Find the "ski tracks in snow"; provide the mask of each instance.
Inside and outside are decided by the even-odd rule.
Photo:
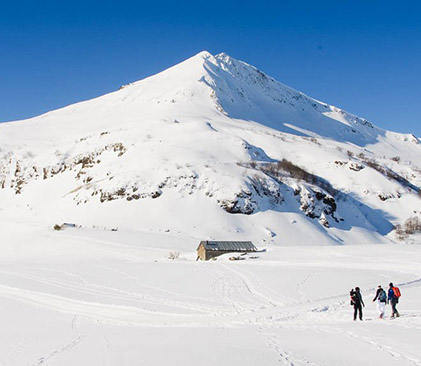
[[[240,269],[233,266],[228,265],[224,264],[223,267],[226,271],[231,273],[238,277],[242,282],[250,294],[254,296],[260,304],[264,307],[281,307],[287,304],[291,304],[297,302],[292,299],[288,297],[276,292],[265,284],[253,273],[247,270],[243,267]]]
[[[212,290],[216,297],[223,303],[229,306],[232,310],[232,315],[251,314],[259,312],[263,310],[266,311],[273,309],[278,309],[286,304],[291,304],[295,300],[280,295],[266,285],[254,274],[243,268],[236,268],[232,265],[224,264],[219,264],[210,266],[206,264],[201,267],[215,278],[212,284]],[[244,318],[246,322],[250,322],[250,319]],[[230,315],[229,311],[224,315]]]
[[[302,304],[305,300],[305,293],[303,290],[303,286],[313,278],[317,273],[318,272],[314,272],[312,273],[304,278],[304,279],[297,284],[296,289],[300,299],[300,301]]]
[[[199,302],[175,300],[171,300],[166,296],[158,297],[135,291],[128,291],[113,287],[101,285],[84,280],[78,275],[73,274],[74,278],[78,278],[78,283],[60,281],[27,274],[8,272],[1,272],[5,274],[36,282],[56,288],[62,289],[79,294],[116,301],[128,301],[134,303],[133,308],[153,313],[159,313],[139,306],[143,303],[151,308],[158,306],[164,306],[170,309],[183,309],[198,314],[198,316],[209,315],[220,315],[224,313],[222,308],[218,305],[210,306]],[[127,307],[126,305],[118,305],[106,303],[98,301],[93,302],[73,299],[69,297],[69,302],[73,302],[84,303],[87,308],[91,304],[93,308],[97,306],[110,307],[110,308]],[[56,295],[44,292],[37,292],[39,299],[55,297]],[[21,292],[20,297],[29,297],[33,296],[33,291],[27,291],[23,288]],[[0,285],[0,295],[6,293],[7,286]],[[154,290],[164,291],[160,288],[150,287]],[[174,315],[174,312],[168,312],[169,316]],[[9,287],[9,292],[13,289]],[[166,312],[160,312],[162,315]],[[176,293],[171,294],[176,296]]]
[[[321,366],[321,364],[310,361],[303,357],[299,357],[290,352],[285,350],[278,336],[274,335],[267,335],[266,333],[268,347],[272,349],[277,353],[278,357],[278,361],[281,365],[294,366]]]
[[[59,355],[64,352],[68,351],[75,347],[81,343],[83,339],[81,335],[80,334],[78,327],[78,317],[75,315],[72,320],[71,325],[71,330],[75,337],[69,342],[58,348],[52,351],[48,354],[39,358],[33,365],[36,366],[46,365],[49,360]]]
[[[357,334],[354,332],[349,331],[344,333],[349,337],[360,342],[366,343],[380,351],[388,354],[392,357],[396,359],[401,359],[406,361],[416,366],[421,366],[421,361],[411,356],[406,355],[396,349],[399,347],[392,347],[384,344],[384,340],[382,341],[366,335]]]
[[[299,333],[311,334],[318,333],[341,338],[340,343],[367,344],[374,349],[406,364],[417,366],[421,366],[421,361],[409,352],[393,348],[383,343],[374,336],[358,335],[364,330],[343,331],[342,327],[349,310],[346,300],[347,295],[339,295],[307,302],[304,287],[318,272],[310,273],[296,284],[298,300],[286,296],[271,288],[253,272],[253,267],[244,263],[225,263],[203,263],[195,266],[194,276],[207,279],[206,285],[211,287],[214,298],[207,298],[179,293],[173,290],[151,285],[126,271],[114,268],[104,264],[104,270],[113,272],[123,280],[132,282],[130,289],[116,288],[106,282],[96,283],[86,280],[80,274],[55,270],[69,277],[51,276],[40,276],[28,273],[1,271],[0,274],[17,277],[20,281],[27,281],[28,285],[38,283],[44,290],[40,292],[0,284],[0,295],[68,314],[74,314],[70,326],[73,338],[37,359],[32,365],[36,366],[47,365],[49,360],[78,346],[83,340],[79,328],[79,317],[88,318],[102,322],[113,322],[121,325],[166,327],[167,326],[255,326],[264,338],[268,347],[277,353],[279,364],[293,366],[318,366],[319,364],[285,348],[277,330],[291,329]],[[142,304],[149,304],[153,308],[157,306],[166,306],[193,312],[189,314],[153,311],[142,308]],[[99,302],[85,301],[74,298],[72,294],[97,296]],[[104,337],[104,350],[111,358],[113,353],[110,340]],[[420,279],[401,284],[401,288],[419,286]],[[49,292],[59,288],[67,296],[61,296],[45,292],[46,285]],[[103,303],[103,299],[121,301],[121,305]],[[398,323],[400,327],[408,327],[403,316]],[[421,317],[415,311],[413,317]]]

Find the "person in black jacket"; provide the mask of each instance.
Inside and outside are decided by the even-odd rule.
[[[356,286],[355,290],[352,290],[350,294],[351,296],[351,304],[353,305],[354,309],[354,322],[357,318],[357,315],[359,315],[359,319],[363,321],[363,316],[362,309],[365,305],[360,292],[360,288]]]

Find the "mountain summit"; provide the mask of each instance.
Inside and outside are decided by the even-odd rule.
[[[395,133],[378,128],[368,121],[328,104],[320,102],[280,83],[256,68],[222,53],[214,56],[205,51],[156,75],[121,87],[118,91],[87,101],[75,104],[28,120],[0,124],[0,207],[19,219],[25,217],[46,225],[68,221],[87,226],[119,227],[134,230],[159,231],[202,239],[252,239],[258,244],[280,244],[379,243],[396,239],[392,228],[414,214],[419,215],[421,175],[420,140],[414,136]]]

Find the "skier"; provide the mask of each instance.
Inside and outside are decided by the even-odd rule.
[[[385,311],[385,307],[387,300],[387,298],[385,290],[379,285],[375,296],[373,300],[373,302],[377,300],[377,309],[379,313],[379,317],[381,320],[384,316]]]
[[[393,283],[390,283],[389,286],[388,295],[388,299],[390,302],[392,309],[391,319],[392,318],[397,317],[401,316],[400,315],[396,307],[397,303],[399,302],[400,292],[399,288],[395,287],[394,287]]]
[[[362,307],[365,307],[365,305],[362,298],[359,287],[356,287],[355,290],[351,290],[350,294],[351,296],[351,303],[354,307],[354,321],[356,321],[357,317],[357,313],[359,316],[359,318],[362,322],[363,318]]]

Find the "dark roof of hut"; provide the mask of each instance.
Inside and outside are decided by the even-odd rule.
[[[214,250],[231,252],[234,251],[257,251],[257,249],[251,241],[201,241],[199,245],[203,244],[206,250]]]

